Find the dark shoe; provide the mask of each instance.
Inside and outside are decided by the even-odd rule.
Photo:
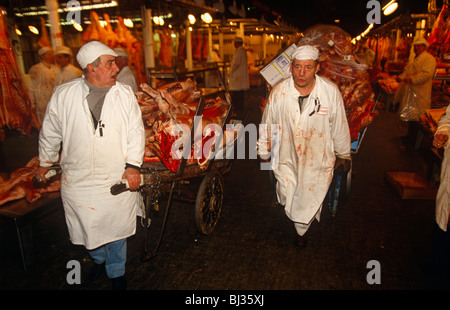
[[[96,280],[104,273],[105,269],[105,261],[104,263],[98,264],[94,263],[89,275],[89,279],[90,281],[94,281]]]
[[[120,276],[122,277],[112,278],[111,280],[112,290],[126,290],[127,288],[127,284],[125,276]]]
[[[301,236],[297,234],[296,241],[296,245],[301,248],[307,247],[306,246],[307,242],[307,238],[306,235]]]

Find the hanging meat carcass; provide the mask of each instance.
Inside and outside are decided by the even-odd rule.
[[[42,17],[40,17],[41,27],[41,36],[37,43],[39,47],[40,48],[47,47],[51,46],[51,43],[48,34],[47,28],[45,24],[45,19]]]
[[[141,84],[142,92],[136,93],[137,98],[140,105],[146,130],[146,150],[145,161],[150,161],[155,160],[154,156],[164,163],[169,170],[174,172],[178,169],[181,159],[174,151],[183,151],[180,149],[173,149],[174,143],[184,134],[178,129],[182,128],[186,129],[191,128],[194,121],[194,116],[201,96],[201,92],[197,90],[196,83],[189,79],[185,80],[187,81],[170,83],[154,89],[145,83]],[[194,142],[192,145],[200,146],[203,151],[200,155],[194,155],[195,149],[191,149],[187,163],[197,163],[202,167],[208,159],[208,149],[205,154],[205,145],[211,145],[211,139],[216,139],[214,131],[205,135],[204,129],[209,125],[216,124],[221,128],[230,106],[224,98],[218,97],[214,99],[206,99],[201,121],[202,135],[194,135]]]
[[[0,129],[2,132],[0,135],[0,140],[4,140],[4,134],[3,130],[5,127],[14,130],[16,130],[24,134],[29,134],[31,127],[41,128],[32,107],[31,101],[25,87],[19,70],[17,64],[15,56],[13,53],[14,49],[10,42],[6,17],[4,8],[0,8],[0,84],[1,88],[0,95]]]
[[[119,44],[119,39],[117,35],[114,31],[112,27],[110,19],[108,14],[104,13],[103,16],[106,23],[105,30],[105,37],[103,38],[102,39],[105,44],[110,47],[113,48],[117,47]]]
[[[160,37],[160,41],[159,62],[160,67],[165,68],[171,68],[172,66],[172,38],[168,30],[164,30],[166,31],[160,31],[159,33]]]

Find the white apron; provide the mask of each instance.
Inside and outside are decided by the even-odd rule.
[[[61,194],[71,241],[75,244],[85,245],[87,249],[93,249],[104,244],[131,236],[135,233],[136,223],[136,216],[140,206],[141,198],[138,192],[125,192],[115,196],[110,193],[110,187],[120,181],[127,162],[136,166],[141,166],[145,147],[145,136],[141,113],[136,99],[130,87],[117,83],[106,95],[100,119],[104,127],[99,126],[94,130],[93,120],[86,99],[88,88],[82,77],[71,81],[56,88],[48,106],[40,134],[39,149],[39,157],[42,167],[58,161],[59,143],[63,143],[60,165],[63,172],[61,180]],[[102,128],[102,137],[99,129]]]
[[[329,81],[316,75],[316,82],[315,87],[303,105],[303,113],[300,114],[298,101],[299,93],[294,87],[292,78],[287,79],[275,86],[271,93],[261,121],[262,124],[278,124],[281,131],[278,162],[273,171],[277,181],[277,191],[278,201],[285,206],[286,214],[292,221],[305,224],[309,223],[317,213],[322,204],[332,179],[336,155],[350,157],[350,134],[341,94],[338,88]],[[313,110],[317,112],[310,116]]]
[[[439,226],[443,231],[447,231],[450,211],[450,138],[445,147],[444,154],[441,171],[440,184],[437,195],[436,202],[436,212],[435,210],[436,221]],[[446,114],[442,117],[439,123],[436,133],[440,133],[450,135],[450,104],[446,110]]]

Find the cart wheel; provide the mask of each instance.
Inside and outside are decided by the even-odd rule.
[[[201,234],[208,235],[212,233],[220,217],[223,202],[224,192],[224,182],[223,177],[219,172],[211,171],[202,180],[197,196],[195,207],[195,221],[197,229]]]

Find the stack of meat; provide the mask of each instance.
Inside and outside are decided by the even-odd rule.
[[[145,83],[140,84],[142,91],[136,93],[137,98],[142,112],[144,124],[146,131],[146,149],[144,161],[162,161],[169,170],[176,172],[180,164],[183,147],[188,145],[191,149],[186,163],[197,163],[203,168],[206,164],[212,151],[211,147],[215,142],[218,133],[217,129],[222,128],[230,106],[228,102],[220,96],[214,99],[206,99],[201,119],[201,127],[202,133],[190,137],[191,129],[199,101],[202,95],[194,81],[188,79],[182,82],[169,83],[154,89]],[[189,141],[185,138],[194,138],[193,144]]]
[[[35,115],[32,110],[31,101],[25,88],[16,60],[14,53],[14,49],[10,42],[8,31],[8,26],[6,16],[6,11],[0,7],[0,96],[0,140],[4,140],[5,136],[4,129],[6,128],[18,131],[24,134],[30,134],[31,125],[39,129],[39,124]]]
[[[57,175],[49,179],[48,182],[39,187],[35,187],[32,182],[32,179],[35,174],[36,169],[39,167],[39,161],[37,156],[29,161],[24,167],[15,170],[8,176],[0,176],[0,206],[10,201],[18,200],[24,198],[31,203],[39,199],[46,193],[51,192],[55,192],[60,190],[60,177]]]
[[[127,28],[122,17],[118,17],[117,27],[114,31],[111,25],[109,16],[105,13],[103,16],[106,27],[101,26],[100,20],[98,15],[95,11],[91,11],[90,16],[91,23],[83,33],[81,38],[82,44],[95,40],[102,42],[112,48],[120,47],[124,48],[129,56],[129,66],[133,71],[136,76],[137,82],[140,83],[146,81],[146,78],[144,62],[144,54],[142,42],[135,37]]]
[[[374,96],[371,85],[368,81],[367,65],[356,63],[355,57],[352,52],[351,36],[345,32],[341,28],[331,25],[316,25],[306,30],[303,38],[299,41],[298,46],[307,45],[312,45],[318,48],[320,53],[319,55],[320,70],[318,74],[331,80],[338,86],[342,94],[349,124],[352,141],[356,141],[361,131],[370,124],[375,116],[374,107]]]

